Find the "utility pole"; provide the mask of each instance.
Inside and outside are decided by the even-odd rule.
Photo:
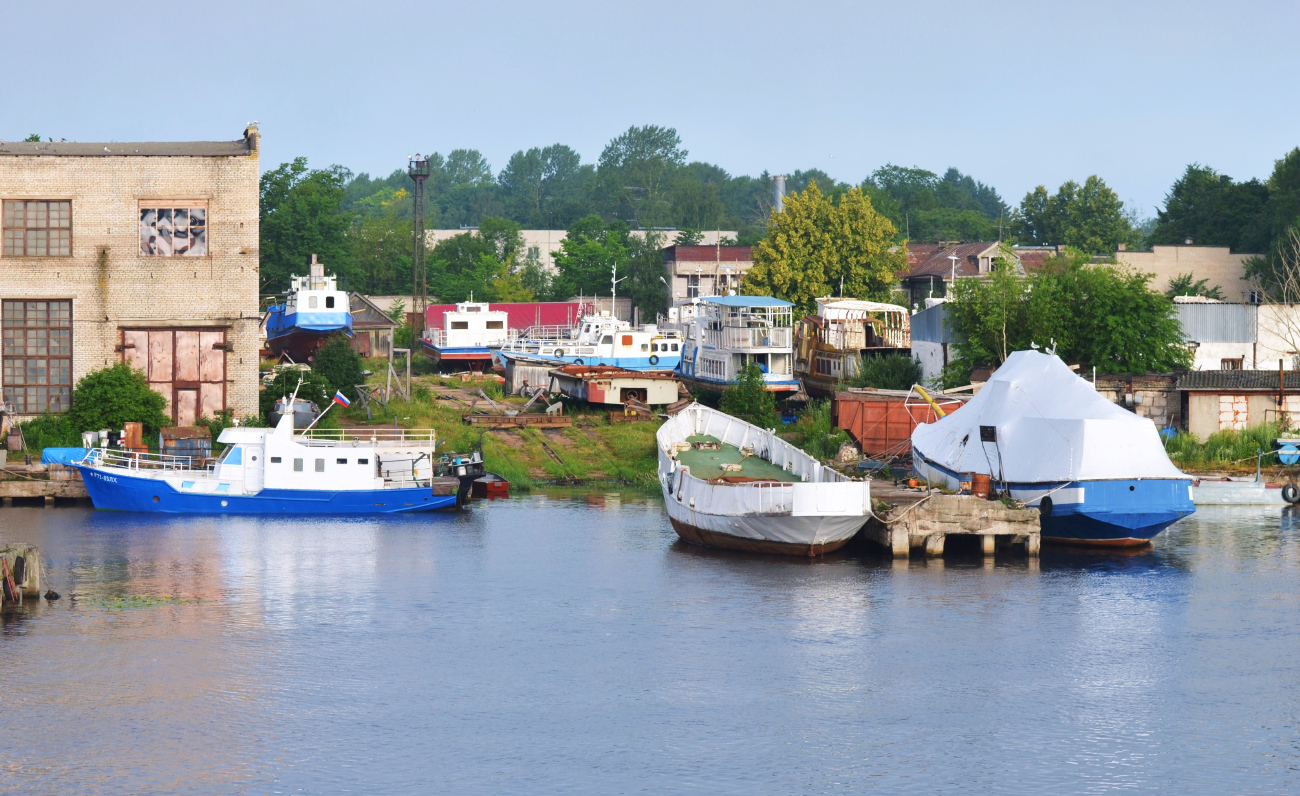
[[[427,286],[425,226],[424,212],[425,183],[430,174],[430,168],[428,160],[417,153],[414,158],[408,157],[408,175],[413,179],[415,186],[413,197],[414,203],[414,235],[412,268],[414,321],[412,327],[413,336],[417,341],[423,333],[427,302]]]

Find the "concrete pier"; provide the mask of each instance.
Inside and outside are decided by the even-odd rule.
[[[877,508],[862,532],[866,538],[890,550],[895,558],[909,558],[914,552],[927,557],[942,557],[949,536],[978,537],[979,547],[985,556],[993,556],[1000,550],[1020,548],[1031,557],[1038,557],[1041,541],[1038,509],[1034,508],[1009,508],[1000,502],[965,496],[896,488],[891,485],[872,483],[872,499]],[[891,505],[887,511],[879,508],[882,502]]]
[[[55,464],[47,465],[12,465],[0,470],[0,500],[5,508],[17,505],[43,505],[47,507],[70,502],[89,504],[89,496],[79,472],[75,468]]]

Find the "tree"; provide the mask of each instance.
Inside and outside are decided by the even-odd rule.
[[[1091,175],[1082,186],[1071,180],[1063,184],[1055,195],[1049,195],[1045,187],[1040,185],[1026,195],[1020,206],[1018,234],[1023,241],[1040,245],[1067,245],[1095,255],[1113,253],[1121,242],[1127,243],[1132,237],[1132,230],[1119,197],[1097,175]]]
[[[1170,280],[1165,295],[1171,298],[1182,296],[1198,296],[1218,300],[1224,299],[1219,286],[1208,287],[1208,279],[1195,280],[1193,273],[1183,273]]]
[[[557,295],[565,298],[573,296],[609,294],[614,263],[625,264],[628,258],[629,232],[627,225],[619,221],[606,221],[594,214],[578,220],[569,228],[568,233],[554,259],[557,270],[554,289]]]
[[[78,432],[105,429],[122,429],[126,422],[141,422],[148,433],[157,433],[161,427],[171,422],[164,412],[167,403],[164,397],[150,387],[143,372],[134,370],[126,363],[119,363],[90,373],[79,380],[73,392],[68,417]]]
[[[1272,231],[1270,213],[1268,187],[1256,180],[1236,184],[1228,175],[1220,175],[1212,168],[1191,164],[1172,187],[1166,197],[1165,208],[1157,213],[1156,225],[1151,234],[1152,244],[1181,244],[1189,238],[1197,244],[1227,246],[1237,252],[1264,252],[1268,250]]]
[[[742,292],[752,295],[769,295],[792,301],[804,312],[813,312],[816,298],[837,294],[878,301],[887,300],[897,280],[895,274],[906,267],[906,252],[891,245],[896,231],[892,223],[877,212],[859,187],[848,189],[837,204],[823,196],[814,181],[805,192],[786,196],[783,213],[772,212],[766,235],[753,250],[754,265],[743,277]]]
[[[735,383],[724,390],[719,402],[719,409],[724,412],[761,428],[775,428],[781,424],[775,408],[775,397],[766,387],[762,371],[756,363],[750,363],[740,370]]]
[[[676,129],[648,125],[641,127],[633,126],[606,146],[598,161],[597,173],[605,203],[611,213],[640,227],[661,226],[670,218],[671,210],[668,193],[672,176],[685,162],[687,151],[681,148],[681,141]]]
[[[651,229],[641,236],[629,236],[625,261],[621,263],[619,269],[620,279],[627,278],[618,285],[620,294],[628,296],[634,306],[640,310],[643,317],[652,320],[666,307],[668,300],[663,251],[664,235]]]
[[[31,143],[40,143],[42,139],[39,134],[29,134],[24,140],[24,142]]]
[[[325,377],[314,370],[306,369],[286,368],[278,372],[270,384],[259,393],[259,407],[262,418],[269,424],[269,416],[277,400],[294,395],[296,389],[298,400],[304,400],[316,405],[318,411],[325,409],[332,399],[333,391]]]
[[[929,242],[960,240],[993,240],[1001,238],[1000,221],[1010,215],[1009,209],[994,189],[953,168],[949,168],[942,177],[932,172],[914,167],[909,168],[888,164],[876,170],[861,186],[878,210],[891,220],[903,238],[914,241]]]
[[[921,381],[921,367],[919,361],[907,355],[895,353],[884,356],[865,356],[860,359],[858,375],[852,380],[852,386],[894,390],[907,390]]]
[[[588,187],[594,174],[594,166],[583,166],[577,152],[561,143],[546,147],[518,151],[512,156],[498,178],[505,212],[509,218],[533,228],[552,228],[557,224],[564,228],[585,213],[574,208],[585,203],[581,195]]]
[[[431,288],[444,302],[461,302],[472,297],[480,301],[495,301],[508,302],[532,300],[533,294],[524,284],[517,265],[517,258],[522,246],[519,224],[507,219],[488,216],[483,218],[478,232],[468,231],[439,242],[428,255],[429,280]]]
[[[1150,275],[1134,273],[1108,265],[1091,265],[1087,253],[1068,248],[1065,255],[1049,260],[1041,269],[1023,278],[1001,264],[989,277],[958,279],[947,307],[950,327],[958,334],[953,380],[967,378],[973,366],[1001,364],[1012,351],[1056,345],[1057,354],[1066,361],[1108,373],[1164,372],[1191,366],[1191,355],[1170,299],[1149,289]]]
[[[352,248],[348,239],[352,218],[343,208],[344,186],[350,177],[348,170],[337,165],[324,170],[309,170],[306,158],[300,157],[264,174],[260,184],[260,245],[259,260],[263,290],[277,292],[287,290],[291,274],[305,274],[312,254],[317,254],[328,270],[345,278],[352,274]]]
[[[1286,247],[1290,245],[1290,235],[1292,230],[1300,225],[1300,148],[1295,148],[1277,161],[1268,182],[1269,200],[1271,205],[1273,220],[1273,247]]]
[[[387,195],[388,199],[380,199],[378,211],[357,213],[348,234],[356,278],[354,288],[367,293],[376,294],[410,293],[411,289],[413,230],[411,220],[400,217],[400,208],[409,198],[405,189],[386,190],[371,198]],[[358,202],[358,206],[365,206],[365,202]]]
[[[353,347],[351,338],[344,334],[332,335],[316,352],[312,369],[326,380],[331,397],[337,390],[350,398],[356,398],[356,386],[365,383],[361,358]]]

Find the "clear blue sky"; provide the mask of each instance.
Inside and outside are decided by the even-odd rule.
[[[1276,158],[1300,143],[1300,49],[1291,41],[1300,27],[1300,3],[1288,2],[857,2],[524,3],[487,0],[463,3],[281,1],[138,5],[50,1],[5,4],[0,136],[9,141],[33,133],[84,141],[233,139],[251,119],[262,122],[264,169],[301,154],[316,166],[337,163],[379,175],[405,165],[407,153],[478,148],[498,172],[513,151],[561,141],[593,161],[607,141],[632,124],[675,126],[692,158],[717,163],[734,174],[816,167],[854,183],[887,161],[942,171],[950,164],[996,187],[1013,205],[1032,187],[1097,174],[1148,216],[1186,165],[1196,160],[1239,178],[1267,177]]]

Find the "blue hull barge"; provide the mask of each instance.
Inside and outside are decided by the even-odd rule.
[[[1154,424],[1098,396],[1092,384],[1076,375],[1057,356],[1031,351],[1014,352],[965,406],[935,423],[918,425],[911,437],[916,474],[953,489],[978,474],[987,475],[994,486],[1040,511],[1042,539],[1095,545],[1130,546],[1146,544],[1167,527],[1194,512],[1192,480],[1169,461]]]
[[[95,449],[77,466],[96,509],[183,514],[301,515],[305,514],[366,515],[428,511],[456,506],[459,478],[435,475],[435,433],[431,430],[381,429],[348,429],[294,433],[291,414],[285,414],[275,429],[236,427],[224,429],[218,441],[229,446],[213,465],[185,457]]]
[[[306,362],[331,334],[342,333],[352,337],[353,324],[347,292],[337,290],[335,277],[324,275],[323,267],[313,254],[309,277],[291,277],[291,291],[285,303],[269,307],[264,321],[268,346],[277,355],[287,354],[294,362]]]

